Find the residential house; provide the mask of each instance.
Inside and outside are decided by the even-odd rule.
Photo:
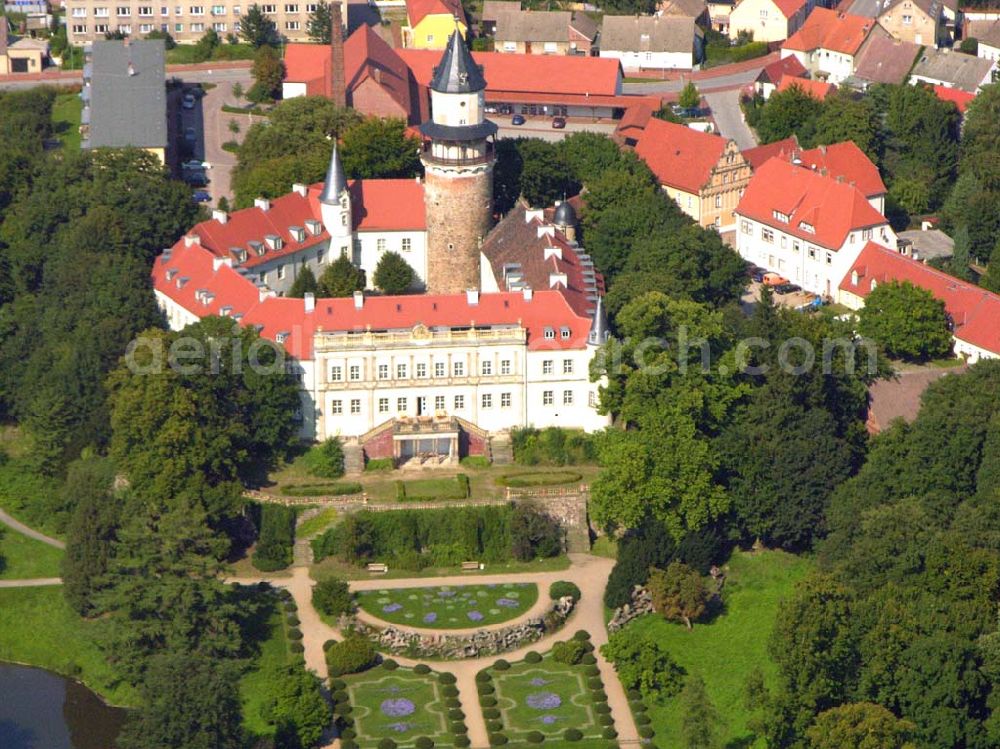
[[[780,59],[773,62],[763,68],[754,83],[756,93],[766,99],[774,92],[784,77],[788,77],[802,79],[807,77],[808,72],[796,56],[792,55]]]
[[[736,249],[744,259],[786,278],[810,292],[833,298],[840,283],[864,246],[872,242],[895,248],[896,238],[887,220],[856,186],[847,181],[774,157],[755,170],[736,210],[737,222]]]
[[[978,43],[977,55],[983,59],[1000,60],[1000,21],[975,21],[967,24],[965,37],[976,39]]]
[[[484,0],[482,10],[480,16],[480,32],[481,36],[492,37],[495,33],[498,18],[501,13],[513,11],[520,11],[522,8],[519,0]]]
[[[620,145],[635,146],[646,126],[657,110],[651,103],[639,103],[628,107],[616,127],[614,138]]]
[[[772,158],[782,158],[786,160],[791,160],[792,154],[799,151],[799,144],[795,134],[785,139],[747,149],[742,152],[745,160],[754,172]]]
[[[755,41],[775,42],[784,40],[791,36],[800,28],[815,5],[814,0],[739,0],[729,15],[728,36],[732,39],[737,39],[741,33],[751,34]]]
[[[713,227],[721,232],[731,230],[736,222],[734,212],[751,177],[751,170],[734,141],[677,124],[651,117],[636,142],[635,151],[648,165],[665,191],[683,211],[704,227]]]
[[[862,89],[877,83],[898,85],[906,81],[916,58],[921,50],[921,46],[910,42],[901,41],[888,36],[872,34],[867,40],[856,57],[853,81]]]
[[[468,23],[460,0],[406,0],[406,23],[402,30],[404,47],[418,49],[439,50],[444,49],[451,34],[457,26],[464,38],[467,34]]]
[[[95,41],[85,73],[82,95],[84,106],[81,116],[82,148],[103,148],[138,147],[153,153],[165,164],[167,159],[168,139],[165,74],[165,46],[162,40],[125,41]]]
[[[929,221],[922,221],[920,229],[908,230],[899,232],[897,246],[898,251],[908,257],[925,263],[931,260],[946,260],[954,257],[954,240],[944,232],[934,227],[933,223]]]
[[[782,92],[794,87],[811,97],[820,101],[824,101],[829,96],[836,91],[836,86],[825,81],[785,76],[781,80],[776,90]]]
[[[709,10],[706,0],[660,0],[657,9],[658,15],[694,18],[696,23],[705,30],[712,28]]]
[[[734,0],[708,0],[707,5],[710,21],[710,28],[722,34],[728,34],[731,14],[735,4]]]
[[[927,48],[912,69],[910,77],[910,83],[922,82],[947,88],[955,88],[973,94],[977,93],[981,87],[997,80],[998,76],[998,61],[973,56],[949,50],[938,50]]]
[[[878,22],[894,38],[919,45],[938,48],[950,41],[940,0],[890,0],[878,17]]]
[[[508,10],[498,13],[494,35],[494,48],[496,52],[527,54],[565,55],[570,54],[589,55],[598,33],[598,25],[583,12],[561,11]]]
[[[943,101],[948,101],[954,103],[960,114],[964,116],[969,104],[975,99],[976,94],[955,88],[950,88],[939,85],[932,85],[932,89],[937,97]]]
[[[0,16],[0,75],[20,73],[36,73],[41,72],[49,58],[49,42],[43,39],[33,39],[26,37],[18,39],[11,36],[7,16]]]
[[[782,46],[781,57],[795,56],[814,78],[820,78],[834,84],[840,84],[855,72],[855,59],[865,42],[873,35],[888,36],[872,18],[849,14],[823,8],[815,8],[801,27]]]
[[[704,31],[695,22],[695,18],[679,16],[607,16],[603,19],[601,35],[600,57],[618,59],[625,70],[661,69],[691,69],[704,58]]]
[[[838,302],[852,309],[860,309],[869,293],[879,285],[892,281],[902,282],[907,281],[930,292],[945,304],[945,309],[953,324],[954,353],[972,363],[984,359],[1000,359],[1000,296],[975,285],[958,279],[886,246],[869,242],[852,263],[839,284]]]

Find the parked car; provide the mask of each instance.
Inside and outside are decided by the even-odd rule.
[[[524,125],[526,121],[523,115],[515,114],[510,121],[513,126],[519,126]]]
[[[197,190],[192,193],[192,199],[198,203],[211,202],[211,195],[207,191],[201,190]]]
[[[561,117],[554,117],[552,121],[552,127],[555,129],[564,129],[566,126],[566,118],[559,116]]]
[[[675,103],[671,108],[673,114],[679,117],[693,118],[699,116],[699,109],[695,108],[688,108],[682,107]]]
[[[764,273],[762,280],[764,284],[773,287],[783,284],[787,284],[790,283],[788,279],[783,277],[776,273],[772,272]]]
[[[189,172],[184,175],[183,179],[188,184],[195,187],[203,187],[208,184],[208,180],[206,176],[203,172]]]
[[[194,159],[196,160],[184,161],[181,165],[182,169],[187,170],[196,170],[209,169],[212,167],[210,163]]]
[[[774,293],[783,294],[789,294],[794,292],[801,291],[801,287],[795,284],[789,283],[784,283],[773,286]]]
[[[765,273],[762,269],[756,269],[751,272],[750,276],[752,281],[759,283],[763,282]]]
[[[186,127],[184,130],[184,137],[186,141],[193,143],[197,138],[196,131],[194,127]]]
[[[193,109],[195,105],[196,101],[196,97],[191,93],[187,93],[183,96],[182,103],[182,107],[189,110]]]

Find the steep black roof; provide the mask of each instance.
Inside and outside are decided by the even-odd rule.
[[[430,85],[431,89],[440,93],[470,93],[485,90],[486,84],[481,67],[475,63],[458,28],[452,34],[439,64],[436,68]]]
[[[558,226],[576,226],[577,220],[576,211],[568,201],[564,200],[559,204],[554,213],[553,223]]]
[[[338,203],[340,195],[347,189],[347,181],[339,155],[336,140],[333,144],[333,149],[324,184],[324,187],[319,199],[321,203],[332,205]]]

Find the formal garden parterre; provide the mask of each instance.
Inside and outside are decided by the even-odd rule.
[[[431,629],[459,629],[494,625],[514,619],[529,611],[538,600],[538,589],[536,584],[511,582],[504,584],[446,586],[358,591],[356,598],[359,607],[375,617],[394,624]]]

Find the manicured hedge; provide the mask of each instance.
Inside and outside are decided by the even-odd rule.
[[[524,659],[526,663],[533,664],[540,662],[542,660],[542,656],[536,651],[530,651],[526,654]]]
[[[274,571],[288,567],[293,562],[292,549],[294,544],[296,515],[294,508],[271,504],[261,506],[259,535],[252,559],[253,566],[262,571]]]
[[[312,602],[315,608],[321,613],[332,617],[351,612],[354,608],[353,596],[346,582],[332,576],[320,579],[312,589]]]
[[[420,675],[424,675],[430,673],[431,669],[427,664],[420,663],[413,667],[413,672]],[[440,678],[438,683],[444,683]]]
[[[451,684],[447,684],[442,686],[441,690],[442,696],[447,697],[456,697],[459,695],[459,691],[457,687]]]
[[[580,601],[581,595],[581,591],[577,585],[569,581],[556,581],[551,584],[549,590],[549,595],[552,600],[558,600],[564,597],[571,597],[575,603]]]
[[[363,490],[362,484],[356,482],[346,481],[342,482],[333,482],[302,484],[292,484],[280,486],[280,492],[286,496],[301,497],[326,496],[338,496],[360,494]]]
[[[578,729],[574,728],[569,728],[564,731],[563,736],[564,740],[574,742],[582,740],[583,736],[582,732]]]
[[[401,480],[395,481],[396,500],[400,502],[408,501],[425,502],[454,499],[467,499],[470,492],[470,484],[468,476],[464,474],[459,474],[452,479],[432,479],[405,481]]]
[[[545,736],[541,732],[537,731],[531,731],[526,734],[526,739],[528,743],[537,744],[544,742]]]
[[[513,488],[525,488],[571,484],[579,482],[583,478],[581,474],[570,471],[558,471],[554,472],[529,472],[503,475],[496,479],[497,485]]]
[[[581,430],[573,430],[556,427],[550,427],[540,430],[528,427],[511,430],[511,439],[515,462],[521,465],[569,465],[594,462],[596,458],[596,449],[592,438]]]
[[[394,462],[392,458],[379,458],[368,460],[365,466],[365,472],[377,472],[390,471],[394,469]]]
[[[467,456],[461,459],[460,464],[464,467],[478,469],[482,469],[489,468],[491,464],[490,460],[484,456],[472,455],[474,456]]]
[[[349,636],[344,640],[331,647],[326,654],[326,658],[331,676],[338,677],[346,674],[357,673],[373,666],[376,660],[377,654],[372,644],[367,639],[357,636]]]

